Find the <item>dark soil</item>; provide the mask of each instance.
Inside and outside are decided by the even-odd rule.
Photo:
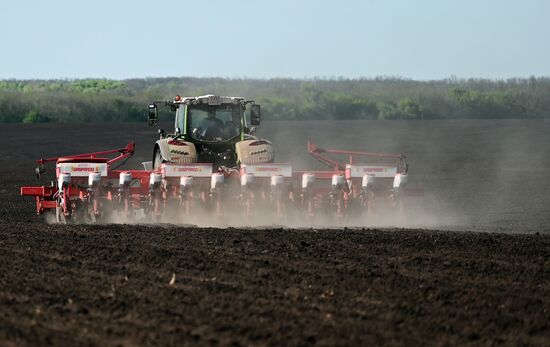
[[[453,224],[453,229],[490,231],[486,232],[398,229],[287,230],[283,229],[255,230],[133,225],[49,225],[33,214],[33,201],[18,196],[20,185],[37,183],[33,176],[34,159],[43,156],[98,150],[121,145],[134,137],[138,142],[138,154],[128,165],[133,167],[150,156],[148,143],[156,137],[138,125],[75,125],[1,126],[0,131],[0,267],[0,345],[119,345],[123,346],[146,345],[410,345],[550,345],[550,236],[548,232],[548,187],[544,173],[550,166],[544,155],[550,139],[542,136],[550,127],[547,122],[522,123],[508,122],[423,123],[379,123],[364,122],[365,126],[349,138],[354,144],[361,132],[377,136],[382,150],[393,150],[381,137],[392,134],[415,158],[418,182],[423,184],[431,198],[447,197],[445,208],[463,206],[464,224]],[[330,127],[334,132],[337,124],[319,123],[319,137],[326,139]],[[292,133],[308,127],[302,123],[286,123]],[[283,150],[293,144],[277,136]],[[282,152],[282,160],[302,154]],[[497,144],[507,134],[506,146]],[[371,148],[377,138],[369,138]],[[272,127],[279,130],[285,122]],[[115,135],[124,128],[124,135]]]
[[[184,343],[207,345],[352,345],[383,344],[408,345],[477,343],[491,345],[500,343],[546,345],[550,344],[550,236],[403,230],[235,230],[115,225],[107,226],[66,226],[16,223],[1,228],[0,239],[0,308],[0,342],[33,345],[179,345]]]

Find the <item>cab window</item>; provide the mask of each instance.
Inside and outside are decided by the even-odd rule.
[[[239,105],[221,105],[217,106],[199,105],[188,105],[187,120],[191,134],[194,139],[202,141],[213,141],[217,142],[229,140],[239,135],[241,131],[241,117],[242,107]]]

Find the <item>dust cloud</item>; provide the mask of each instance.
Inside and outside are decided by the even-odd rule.
[[[326,218],[310,221],[300,217],[284,218],[273,218],[269,212],[247,220],[240,214],[226,214],[224,222],[200,213],[192,220],[184,221],[167,218],[161,222],[207,226],[269,226],[306,227],[327,226],[432,228],[456,230],[478,230],[512,232],[550,232],[550,198],[547,174],[550,170],[550,157],[547,152],[550,147],[550,122],[546,120],[478,120],[424,121],[308,121],[264,122],[256,134],[272,141],[276,152],[275,161],[291,163],[294,170],[322,170],[327,168],[307,154],[306,141],[311,140],[321,147],[341,149],[406,154],[409,167],[409,186],[421,188],[424,196],[411,198],[407,203],[406,211],[401,215],[381,212],[379,215],[334,223]],[[92,125],[75,132],[71,125],[56,124],[45,129],[37,124],[37,131],[50,131],[54,139],[58,137],[75,144],[68,154],[120,147],[133,139],[136,143],[136,153],[124,167],[130,169],[140,169],[140,162],[151,160],[152,147],[157,137],[154,130],[141,124],[109,125]],[[20,129],[13,125],[7,134],[11,138],[7,151],[12,147],[13,161],[31,164],[36,158],[66,154],[65,140],[38,148],[29,144],[23,136],[15,136]],[[27,181],[18,183],[19,186],[36,184],[30,167]],[[32,129],[25,127],[21,131],[33,133]],[[32,214],[31,201],[26,201]],[[112,220],[123,223],[130,221]]]
[[[511,232],[518,231],[550,231],[550,216],[547,212],[550,205],[549,184],[545,174],[550,170],[550,159],[548,155],[550,122],[545,120],[462,120],[458,121],[355,121],[333,122],[283,122],[270,124],[268,130],[259,134],[273,140],[279,160],[291,162],[297,168],[325,168],[307,154],[305,142],[310,138],[321,147],[352,150],[393,153],[404,153],[408,157],[410,185],[424,189],[424,196],[410,200],[408,216],[385,218],[374,226],[420,227],[459,230],[485,230]]]

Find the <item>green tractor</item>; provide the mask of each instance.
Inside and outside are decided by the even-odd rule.
[[[274,154],[271,142],[254,136],[255,129],[260,123],[260,105],[254,104],[253,100],[246,100],[241,97],[232,97],[209,95],[194,97],[182,97],[178,95],[171,101],[155,101],[149,105],[149,126],[158,126],[158,105],[166,106],[175,112],[174,134],[168,134],[159,128],[160,139],[156,141],[153,152],[153,169],[159,169],[162,163],[188,164],[195,163],[212,163],[214,171],[223,168],[237,168],[242,164],[246,165],[268,163],[273,162]],[[247,108],[250,104],[250,123],[248,125]]]

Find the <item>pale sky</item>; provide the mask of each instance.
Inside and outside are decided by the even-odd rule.
[[[451,77],[499,78],[541,76],[550,76],[550,0],[367,0],[359,1],[289,0],[267,1],[258,0],[224,1],[219,0],[187,1],[96,0],[92,1],[66,0],[4,0],[0,6],[0,79],[63,78],[115,78],[182,76],[272,78],[359,77],[394,76],[424,80]]]

